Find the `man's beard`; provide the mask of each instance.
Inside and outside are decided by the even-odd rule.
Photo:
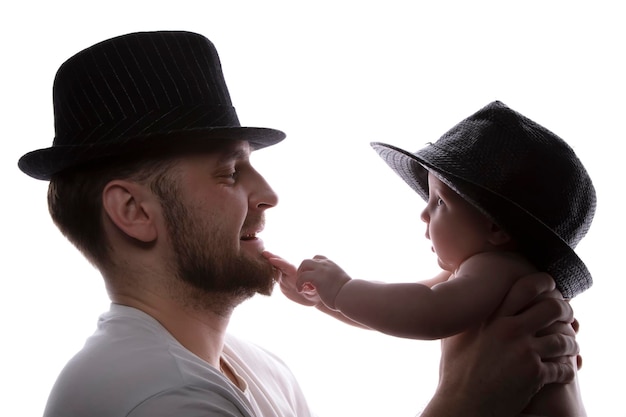
[[[171,183],[167,190],[161,189],[159,193],[171,244],[174,252],[173,267],[176,274],[181,280],[201,292],[195,297],[199,300],[212,296],[240,301],[252,297],[255,293],[270,295],[274,287],[276,272],[269,262],[260,254],[255,257],[236,251],[232,244],[232,230],[224,230],[217,219],[204,219],[194,215],[193,211],[184,202],[177,185]],[[255,219],[246,219],[244,227],[249,223],[255,225],[262,221],[262,217]]]

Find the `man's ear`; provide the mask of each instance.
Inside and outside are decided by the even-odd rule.
[[[148,187],[142,185],[131,181],[123,180],[112,180],[103,188],[102,198],[104,211],[113,224],[122,232],[128,236],[141,242],[148,243],[154,241],[158,235],[156,224],[156,200],[154,195],[150,192]]]
[[[494,223],[492,223],[489,237],[488,241],[493,245],[497,246],[507,244],[512,242],[511,236],[504,230]]]

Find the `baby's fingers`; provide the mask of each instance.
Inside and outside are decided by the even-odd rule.
[[[325,266],[331,265],[334,263],[326,257],[322,255],[316,255],[312,258],[303,260],[297,270],[299,274],[300,273],[317,270]]]
[[[280,270],[283,274],[291,276],[296,276],[296,267],[284,259],[265,250],[262,254],[268,260],[271,265]]]

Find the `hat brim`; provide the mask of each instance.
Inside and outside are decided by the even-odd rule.
[[[535,216],[509,199],[486,188],[443,170],[438,165],[436,155],[419,156],[394,146],[374,141],[371,145],[387,164],[394,171],[414,190],[426,201],[428,200],[428,172],[431,172],[452,189],[489,217],[512,236],[521,247],[524,252],[538,269],[551,275],[565,298],[571,298],[589,288],[592,284],[591,274],[584,263],[563,239]]]
[[[42,180],[49,180],[57,173],[77,166],[87,164],[102,159],[109,158],[143,150],[157,152],[161,149],[175,149],[179,147],[201,150],[208,145],[214,144],[216,140],[239,140],[249,142],[254,151],[279,143],[286,137],[285,133],[276,129],[252,127],[216,127],[179,130],[174,130],[163,133],[156,133],[133,136],[120,140],[81,146],[54,146],[29,152],[21,157],[18,163],[19,168],[28,175],[34,178]]]

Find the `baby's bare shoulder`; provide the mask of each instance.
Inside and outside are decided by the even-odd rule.
[[[499,275],[497,276],[507,275],[513,277],[518,277],[536,272],[538,271],[525,257],[518,253],[501,251],[494,251],[490,252],[485,252],[474,255],[466,260],[459,268],[459,272],[466,271],[481,271],[483,276],[484,272],[489,272],[489,275]]]

